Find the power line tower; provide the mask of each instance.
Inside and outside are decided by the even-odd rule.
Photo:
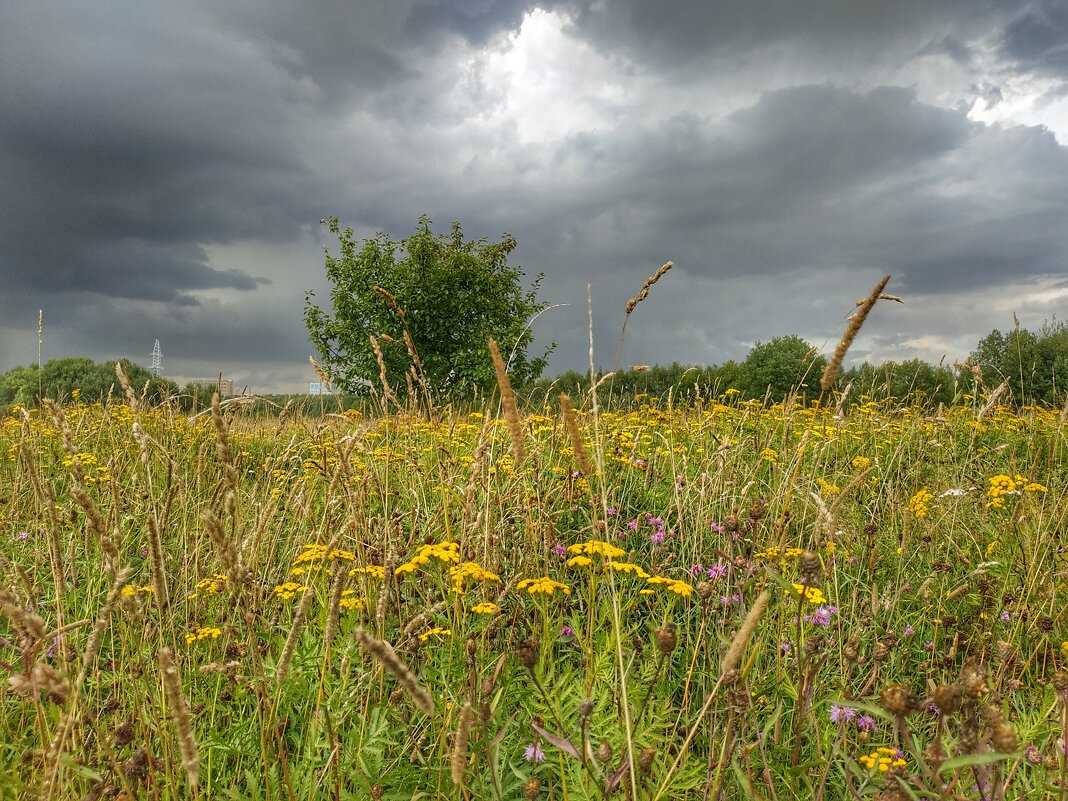
[[[150,353],[151,358],[150,371],[154,377],[158,378],[162,371],[162,353],[159,340],[155,339],[153,351]]]

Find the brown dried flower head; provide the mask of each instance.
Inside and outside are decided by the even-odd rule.
[[[908,688],[900,684],[890,684],[883,688],[880,694],[880,703],[886,710],[896,717],[903,718],[915,711],[919,705],[916,695]]]

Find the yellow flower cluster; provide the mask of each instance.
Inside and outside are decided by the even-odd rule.
[[[817,479],[820,487],[820,495],[825,498],[833,497],[841,492],[840,486],[827,481],[821,477]]]
[[[399,566],[394,571],[394,575],[401,575],[405,573],[411,573],[429,562],[432,558],[446,563],[450,562],[459,563],[459,544],[451,541],[444,541],[439,543],[424,545],[419,548],[416,555],[410,561]]]
[[[497,605],[491,602],[482,602],[472,607],[470,611],[475,614],[483,614],[488,615],[496,613],[499,608]]]
[[[339,602],[339,607],[346,610],[363,610],[364,604],[362,599],[355,597],[355,591],[350,589],[342,591],[342,596]]]
[[[923,518],[929,513],[929,503],[935,496],[925,487],[914,494],[911,498],[908,505],[909,512],[918,518]]]
[[[864,456],[856,456],[851,461],[851,466],[856,470],[860,471],[868,468],[871,464],[871,459]]]
[[[881,747],[876,749],[869,754],[863,754],[858,759],[859,762],[869,769],[877,769],[881,772],[886,772],[892,767],[902,767],[906,765],[906,761],[897,754],[901,753],[894,748]]]
[[[330,561],[341,559],[348,561],[355,561],[356,557],[352,552],[338,549],[328,550],[326,545],[310,543],[303,546],[304,550],[294,560],[294,565],[315,561]]]
[[[296,582],[288,581],[279,585],[274,588],[274,594],[279,598],[283,600],[290,600],[299,592],[307,591],[307,587]]]
[[[222,635],[221,629],[213,627],[201,627],[192,632],[186,633],[185,638],[186,644],[191,644],[208,638],[215,639]]]
[[[196,583],[194,589],[195,591],[188,596],[189,599],[195,599],[202,591],[206,594],[212,594],[221,592],[228,577],[224,574],[217,574],[214,576],[205,578]]]
[[[437,637],[438,639],[442,639],[452,634],[451,629],[439,627],[435,627],[427,631],[422,634],[418,635],[419,641],[426,642],[432,637]]]
[[[591,565],[593,561],[591,558],[583,555],[577,555],[568,560],[566,564],[569,567],[587,567]]]
[[[778,461],[779,455],[776,450],[769,448],[764,448],[759,455],[760,459],[767,462],[774,463]]]
[[[133,596],[139,593],[153,593],[155,588],[149,586],[125,585],[121,590],[121,594],[128,597]]]
[[[1048,488],[1036,482],[1032,482],[1022,475],[1017,474],[1013,476],[1000,474],[988,478],[988,488],[986,495],[990,500],[985,504],[985,508],[1004,509],[1006,501],[1005,496],[1012,495],[1019,495],[1026,492],[1047,492]]]
[[[754,558],[766,559],[773,560],[778,558],[789,559],[799,557],[803,551],[799,548],[787,548],[783,549],[777,546],[772,546],[765,550],[754,554]]]
[[[359,574],[365,574],[377,579],[382,580],[384,577],[384,567],[382,566],[372,564],[351,569],[348,574],[349,577],[353,577]]]
[[[450,568],[449,573],[453,583],[453,592],[459,595],[465,594],[465,581],[469,579],[475,581],[489,581],[500,582],[500,577],[496,574],[486,570],[475,562],[464,562]]]
[[[566,595],[570,595],[571,591],[567,586],[548,577],[541,577],[537,578],[530,578],[521,580],[517,585],[517,589],[521,590],[526,589],[529,594],[540,594],[552,595],[556,589],[560,590]]]
[[[804,599],[815,605],[826,604],[827,600],[820,588],[796,583],[793,583],[793,597],[800,597],[803,595]]]
[[[631,573],[643,579],[649,579],[652,577],[642,569],[639,565],[632,563],[624,563],[613,561],[607,561],[605,564],[616,572]]]
[[[589,541],[572,545],[567,548],[568,553],[583,554],[589,556],[600,555],[608,559],[613,559],[625,556],[627,551],[611,543],[597,540],[589,540]]]
[[[648,584],[661,585],[665,586],[669,591],[683,597],[689,597],[693,591],[693,586],[684,581],[661,576],[652,576],[647,579]]]

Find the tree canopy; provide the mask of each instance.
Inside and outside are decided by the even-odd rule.
[[[484,239],[465,241],[460,223],[454,221],[449,235],[434,235],[431,221],[423,215],[414,234],[402,241],[393,241],[384,234],[359,242],[350,228],[342,229],[336,217],[323,222],[338,239],[340,251],[336,256],[325,250],[326,273],[333,286],[330,295],[332,315],[314,303],[311,291],[306,297],[305,318],[310,337],[331,380],[342,389],[357,392],[379,382],[380,368],[377,344],[388,383],[398,395],[420,378],[441,398],[491,386],[495,377],[486,341],[494,337],[509,362],[508,367],[513,381],[520,384],[536,379],[545,367],[552,345],[541,358],[527,355],[534,339],[529,323],[548,305],[537,300],[540,274],[528,291],[522,286],[523,271],[506,263],[517,242],[507,233],[495,244]]]
[[[35,405],[42,397],[60,400],[71,399],[76,389],[80,401],[93,402],[104,400],[111,392],[121,392],[115,372],[115,361],[99,363],[85,357],[70,357],[47,361],[40,370],[37,365],[17,367],[0,376],[0,405],[15,403],[26,406]],[[174,382],[153,377],[145,368],[122,359],[123,367],[133,386],[139,390],[147,384],[149,399],[158,400],[178,390]]]

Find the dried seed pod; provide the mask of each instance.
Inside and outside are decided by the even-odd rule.
[[[967,696],[974,699],[978,698],[989,690],[986,680],[984,667],[977,659],[971,659],[965,665],[962,670],[959,682]]]
[[[993,727],[999,723],[1004,722],[1005,719],[1003,710],[998,704],[992,703],[988,703],[981,706],[980,713],[981,718],[988,726]]]
[[[613,755],[613,750],[611,746],[606,740],[603,740],[596,751],[596,756],[599,761],[605,764],[607,764],[611,762]]]
[[[677,646],[678,642],[675,624],[669,623],[655,630],[655,643],[657,648],[661,654],[667,655],[673,652]]]
[[[579,714],[580,718],[583,722],[588,721],[592,714],[593,708],[593,702],[589,699],[584,699],[579,706]]]
[[[954,714],[960,707],[964,692],[960,685],[956,684],[945,684],[937,687],[933,694],[933,701],[942,715],[946,716]]]
[[[1063,697],[1068,695],[1068,672],[1061,670],[1056,670],[1052,682],[1054,688],[1058,695]]]
[[[521,664],[529,670],[533,670],[537,664],[538,658],[537,643],[531,639],[520,643],[517,648],[517,655]]]
[[[843,654],[848,661],[857,661],[859,657],[859,643],[857,638],[853,637],[843,646]]]
[[[886,710],[896,717],[903,718],[915,711],[919,705],[918,699],[910,689],[900,684],[891,684],[883,688],[880,694],[880,703]]]
[[[703,581],[696,585],[696,591],[699,597],[703,601],[707,601],[714,595],[715,589],[711,582]]]
[[[724,531],[728,533],[736,533],[739,528],[739,521],[737,515],[731,514],[724,519],[723,524]]]
[[[639,770],[642,775],[648,775],[650,771],[656,755],[656,750],[650,747],[642,750],[638,758],[637,762]]]
[[[877,663],[886,661],[890,654],[891,646],[881,640],[875,644],[872,653],[872,659]]]
[[[1001,753],[1010,753],[1016,750],[1018,743],[1017,735],[1012,725],[1005,720],[1001,720],[991,727],[991,742],[995,750]]]
[[[822,572],[822,564],[818,554],[810,550],[804,550],[799,558],[799,564],[803,583],[812,586],[812,581],[818,578]]]
[[[523,785],[523,797],[526,799],[535,799],[539,796],[541,788],[541,783],[539,779],[535,778],[531,778]]]

